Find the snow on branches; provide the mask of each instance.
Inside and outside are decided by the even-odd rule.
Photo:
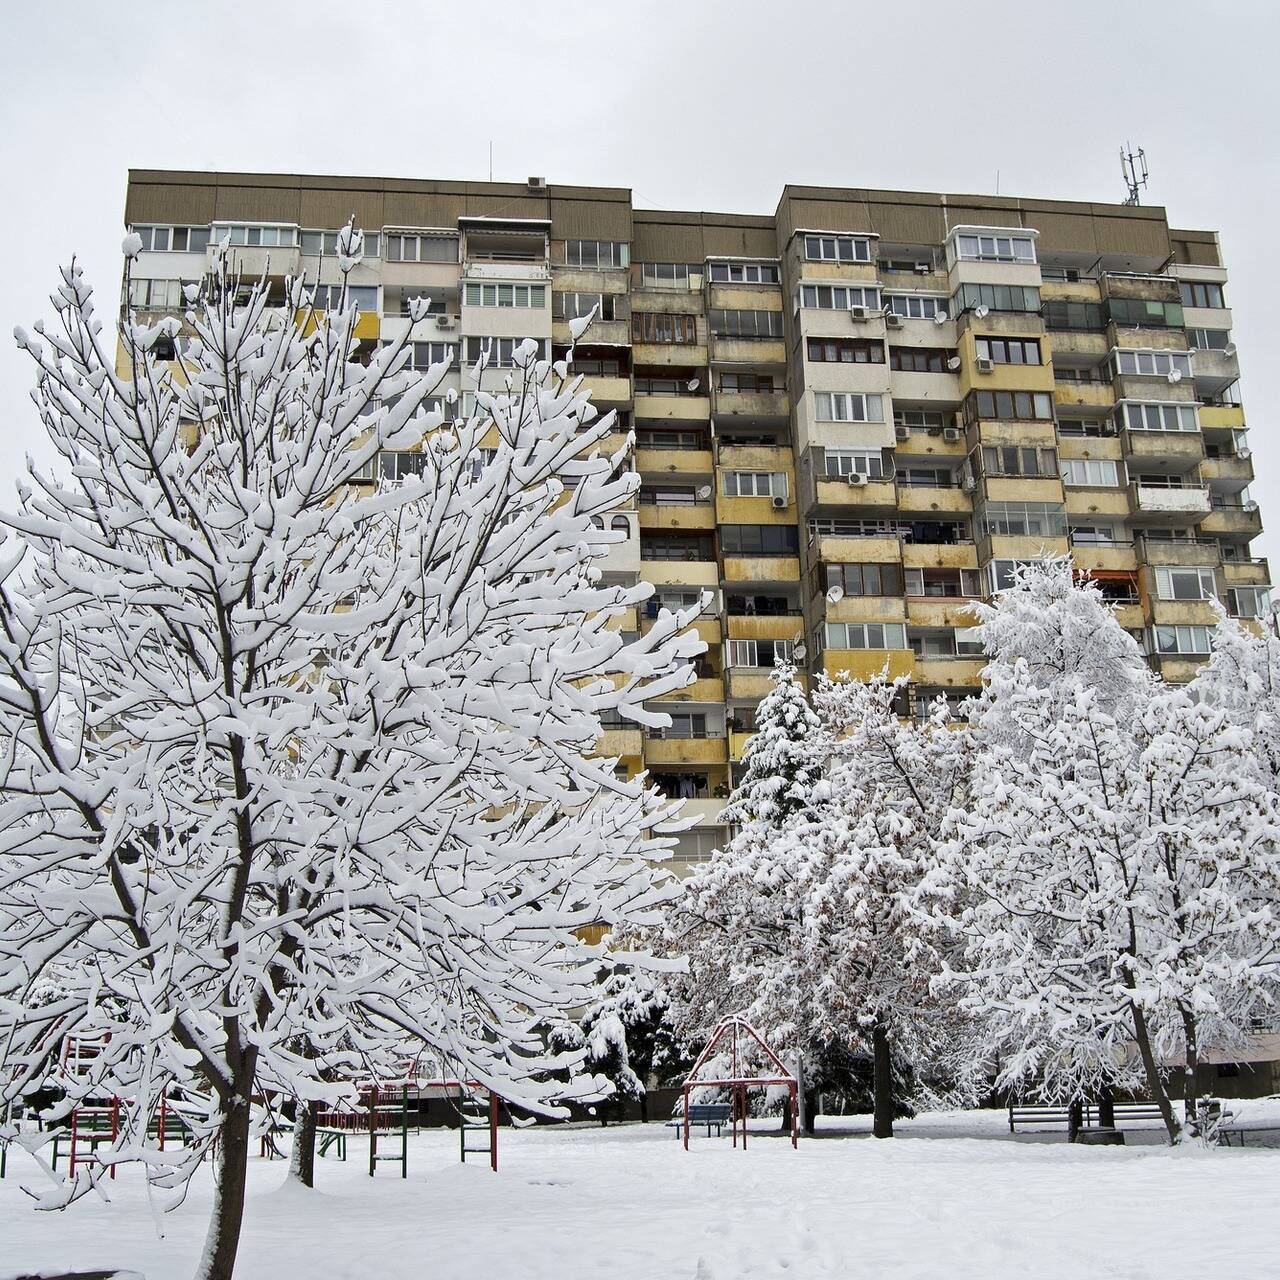
[[[429,402],[448,366],[411,370],[410,332],[355,363],[357,311],[343,300],[321,317],[301,280],[272,298],[264,284],[243,290],[224,249],[203,292],[189,291],[185,328],[127,313],[119,328],[123,377],[78,266],[69,267],[53,300],[60,326],[17,337],[37,367],[36,405],[62,462],[55,474],[32,471],[17,509],[0,517],[0,1045],[0,1097],[10,1102],[50,1077],[77,1098],[111,1093],[126,1099],[126,1122],[110,1159],[143,1158],[161,1183],[180,1185],[218,1139],[220,1198],[202,1275],[228,1276],[235,1247],[252,1097],[333,1098],[398,1061],[423,1055],[529,1109],[554,1112],[567,1060],[546,1051],[544,1029],[587,1001],[601,957],[575,934],[587,925],[652,921],[670,890],[651,864],[673,841],[660,833],[672,813],[659,794],[591,756],[603,713],[663,725],[644,702],[688,684],[701,642],[666,610],[642,637],[627,640],[613,624],[650,590],[605,583],[600,567],[617,537],[606,518],[631,500],[640,481],[599,448],[615,425],[596,413],[565,365],[543,362],[528,343],[499,391],[477,389],[475,415],[450,422]],[[146,1125],[164,1091],[181,1091],[199,1139],[183,1152],[149,1150]],[[68,1037],[94,1038],[104,1046],[85,1074],[60,1074],[58,1048]],[[420,467],[397,484],[369,485],[383,450],[416,450]],[[99,1174],[44,1192],[46,1205],[65,1204]],[[342,279],[361,256],[357,237],[344,238]]]

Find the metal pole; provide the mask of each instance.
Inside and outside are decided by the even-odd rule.
[[[683,1089],[683,1142],[684,1148],[687,1152],[689,1145],[689,1085],[686,1083]]]
[[[496,1173],[498,1169],[498,1130],[499,1104],[497,1094],[490,1089],[490,1132],[491,1170]]]

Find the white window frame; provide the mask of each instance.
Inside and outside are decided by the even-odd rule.
[[[1176,625],[1158,624],[1152,628],[1152,651],[1161,656],[1204,656],[1212,653],[1212,628],[1204,625]],[[1172,648],[1166,644],[1165,640],[1172,640]]]
[[[787,496],[787,474],[782,472],[741,470],[725,471],[723,478],[723,491],[725,497],[762,497]]]
[[[869,263],[873,261],[870,238],[851,234],[804,233],[804,257],[805,261],[848,263]]]
[[[1060,457],[1059,461],[1062,483],[1069,487],[1116,487],[1123,484],[1119,461],[1111,459],[1081,459]]]
[[[880,423],[884,421],[884,395],[877,393],[814,392],[815,420],[819,422],[871,422]]]
[[[728,665],[733,668],[771,669],[779,659],[784,662],[790,661],[792,654],[792,641],[780,639],[729,639],[728,644]],[[773,645],[773,658],[771,662],[765,663],[761,661],[760,650],[762,645]]]
[[[848,310],[854,306],[862,306],[870,310],[879,310],[881,293],[879,286],[872,285],[864,286],[833,285],[825,283],[801,283],[797,295],[797,306],[802,309],[831,310]]]
[[[880,450],[870,450],[825,449],[825,475],[827,479],[844,478],[851,474],[865,475],[869,480],[889,480],[893,478],[892,466],[886,462]]]
[[[511,309],[541,309],[546,307],[546,286],[509,282],[463,281],[463,304],[469,307]]]
[[[949,296],[918,293],[889,293],[884,296],[885,309],[906,318],[934,320],[940,314],[947,320],[950,301]]]
[[[1129,348],[1113,348],[1111,354],[1112,371],[1115,376],[1167,377],[1175,368],[1182,378],[1192,378],[1192,353],[1187,351]]]
[[[824,624],[823,633],[825,650],[908,650],[905,623],[829,622]],[[878,638],[881,643],[870,643]]]
[[[1201,568],[1182,566],[1158,566],[1155,571],[1158,597],[1161,601],[1190,602],[1203,601],[1217,598],[1216,577],[1213,568]],[[1174,585],[1175,579],[1188,578],[1194,577],[1198,594],[1194,596],[1177,595]]]
[[[1035,238],[1020,229],[973,228],[969,229],[958,229],[954,235],[955,253],[958,260],[1032,264],[1036,263]]]
[[[1200,431],[1196,404],[1184,402],[1170,402],[1125,400],[1118,403],[1116,411],[1119,426],[1131,431],[1176,432],[1191,433]]]

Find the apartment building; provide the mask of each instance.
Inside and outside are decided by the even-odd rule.
[[[495,384],[525,337],[558,358],[569,347],[571,319],[598,311],[574,356],[598,406],[617,411],[619,433],[633,429],[641,489],[606,571],[654,583],[657,597],[629,625],[643,631],[659,608],[714,595],[696,627],[709,646],[692,686],[664,701],[673,727],[657,734],[623,723],[606,725],[601,751],[688,801],[700,824],[681,839],[684,861],[696,861],[723,837],[715,819],[735,779],[775,658],[790,657],[805,671],[908,674],[911,715],[940,694],[957,702],[978,687],[980,666],[968,606],[1005,586],[1018,560],[1065,551],[1097,580],[1163,677],[1185,681],[1207,654],[1215,597],[1245,620],[1268,616],[1269,567],[1250,548],[1260,529],[1223,261],[1215,232],[1172,229],[1161,207],[785,186],[773,216],[636,210],[628,190],[527,184],[132,171],[125,218],[145,244],[132,281],[135,306],[162,312],[179,308],[181,286],[205,273],[210,244],[229,237],[247,277],[307,274],[325,292],[337,282],[335,232],[351,217],[365,232],[365,259],[352,278],[368,348],[405,332],[409,298],[430,294],[433,314],[413,350],[422,368],[453,351],[448,386],[465,409],[473,384],[464,368],[487,348]],[[416,466],[413,452],[383,455],[380,472],[392,480]]]

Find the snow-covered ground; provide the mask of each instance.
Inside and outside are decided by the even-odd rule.
[[[725,1139],[696,1139],[688,1155],[661,1126],[503,1131],[500,1173],[493,1175],[482,1161],[459,1165],[455,1133],[431,1130],[412,1139],[408,1181],[386,1168],[374,1181],[365,1176],[364,1146],[353,1140],[346,1164],[322,1161],[314,1193],[285,1185],[284,1163],[254,1161],[238,1277],[247,1280],[554,1280],[599,1274],[614,1280],[730,1280],[737,1277],[846,1278],[1068,1278],[1271,1277],[1277,1273],[1274,1228],[1280,1209],[1280,1149],[1169,1150],[1150,1141],[1121,1149],[1068,1147],[1060,1136],[1009,1140],[1003,1112],[924,1117],[901,1125],[901,1141],[875,1142],[861,1119],[837,1122],[796,1151],[774,1134],[761,1132],[744,1155]],[[210,1190],[201,1178],[186,1205],[165,1220],[166,1238],[159,1240],[142,1189],[132,1175],[121,1175],[111,1205],[86,1200],[62,1215],[35,1214],[19,1186],[36,1174],[27,1157],[14,1153],[0,1191],[0,1275],[65,1266],[131,1268],[151,1280],[181,1280],[190,1275],[200,1248]]]

